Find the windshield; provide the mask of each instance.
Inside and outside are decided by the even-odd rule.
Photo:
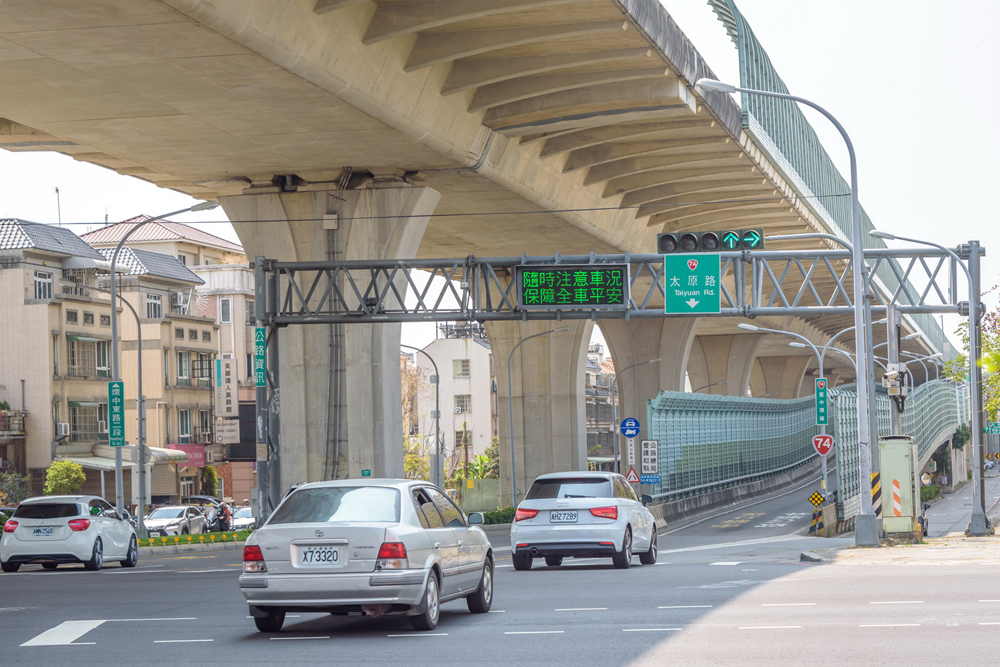
[[[235,514],[234,518],[253,518],[252,510],[249,508],[242,508]]]
[[[185,509],[183,508],[163,508],[154,510],[148,515],[147,519],[168,519],[179,518],[183,516]]]
[[[608,498],[613,497],[611,484],[608,479],[600,477],[579,477],[573,478],[540,479],[533,483],[525,497],[526,500],[536,499],[577,498]]]
[[[64,518],[77,516],[81,514],[78,503],[35,503],[31,504],[21,504],[12,515],[16,518],[33,519],[45,519]]]
[[[399,522],[399,493],[395,488],[377,487],[321,487],[301,489],[288,496],[285,501],[270,518],[267,525],[312,522]]]

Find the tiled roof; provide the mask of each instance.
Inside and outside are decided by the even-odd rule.
[[[185,265],[173,256],[124,246],[118,256],[117,265],[126,268],[130,275],[149,275],[198,284],[204,284],[203,280],[195,274]],[[100,248],[99,251],[104,259],[111,260],[114,253],[114,248]]]
[[[147,224],[130,237],[128,243],[140,243],[170,241],[188,241],[196,244],[209,246],[241,254],[244,252],[242,246],[182,223],[160,221]],[[81,236],[88,242],[96,246],[115,244],[138,223],[151,219],[150,215],[141,215],[127,220],[97,229]]]
[[[600,363],[603,372],[607,375],[614,375],[615,371],[614,364],[610,358],[606,358],[605,360]]]
[[[25,221],[18,219],[0,219],[0,249],[25,249],[30,248],[69,256],[96,259],[103,259],[102,255],[84,241],[68,228]]]

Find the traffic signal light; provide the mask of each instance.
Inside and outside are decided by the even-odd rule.
[[[697,232],[686,232],[659,234],[657,238],[657,251],[664,254],[681,253],[716,252],[735,250],[759,250],[764,248],[764,237],[762,229],[750,229],[740,230],[732,230]]]

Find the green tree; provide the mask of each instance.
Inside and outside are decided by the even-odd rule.
[[[204,466],[201,473],[202,481],[202,491],[203,495],[216,496],[218,488],[218,474],[214,466]]]
[[[54,461],[50,466],[47,472],[44,490],[44,495],[65,495],[79,493],[85,481],[85,474],[81,465],[72,461]]]
[[[981,356],[980,367],[984,370],[982,387],[984,408],[989,421],[995,422],[1000,408],[1000,357],[1000,314],[995,310],[986,312],[981,320]],[[944,369],[945,376],[955,381],[964,382],[968,380],[968,371],[969,331],[967,322],[963,322],[956,330],[962,345],[962,351],[946,363]],[[992,292],[998,288],[994,287],[989,291]]]
[[[500,445],[498,436],[493,436],[488,446],[485,451],[485,455],[488,461],[488,465],[482,478],[487,479],[499,479],[500,475]]]
[[[421,480],[430,480],[430,463],[429,456],[424,453],[420,436],[404,436],[404,475],[406,479]]]
[[[488,479],[487,475],[489,474],[490,468],[490,462],[487,456],[481,454],[476,456],[469,462],[469,476],[473,479]]]
[[[31,496],[30,485],[30,478],[26,476],[22,476],[15,473],[0,473],[0,506],[11,506],[19,504],[21,501]]]

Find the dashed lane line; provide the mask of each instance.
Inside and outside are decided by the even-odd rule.
[[[636,629],[623,629],[622,632],[652,632],[675,631],[681,631],[681,628],[638,628]]]
[[[925,601],[871,601],[870,604],[874,605],[881,604],[923,604]]]
[[[759,630],[782,629],[801,629],[802,626],[796,625],[786,625],[784,626],[745,626],[739,627],[739,630]]]
[[[782,607],[805,606],[816,606],[817,603],[811,602],[806,603],[765,603],[761,605],[764,607]]]
[[[548,634],[564,634],[564,631],[507,631],[503,633],[506,635],[525,635]]]
[[[553,611],[560,612],[567,612],[590,611],[603,611],[609,609],[604,607],[600,608],[558,608]]]
[[[871,628],[894,627],[920,627],[920,624],[861,624],[857,627],[862,628]]]
[[[448,636],[449,633],[429,633],[417,632],[419,633],[395,634],[389,634],[386,636],[392,638],[413,637],[431,637]]]
[[[153,643],[190,643],[213,642],[215,639],[173,639],[171,640],[154,640]]]
[[[712,608],[712,605],[676,605],[674,606],[659,606],[658,609],[685,609],[708,608]]]
[[[271,637],[269,641],[292,640],[309,640],[330,639],[330,636],[313,636],[311,637]]]

